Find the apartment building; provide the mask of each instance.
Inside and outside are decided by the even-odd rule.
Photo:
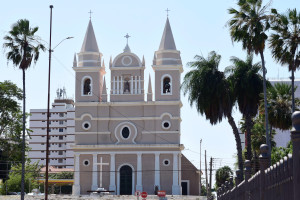
[[[60,94],[54,101],[50,110],[50,127],[49,134],[50,138],[49,143],[50,144],[49,149],[49,165],[59,168],[74,168],[74,155],[70,145],[74,144],[74,132],[75,124],[74,119],[75,113],[74,102],[72,99],[62,98]],[[39,165],[46,165],[46,151],[47,109],[31,109],[30,112],[31,113],[30,120],[30,129],[33,131],[30,135],[29,144],[30,150],[27,156],[31,159],[31,163],[39,162]]]

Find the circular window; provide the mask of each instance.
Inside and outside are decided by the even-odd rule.
[[[124,127],[121,132],[122,137],[125,139],[127,139],[129,137],[130,133],[130,131],[128,127]]]
[[[132,58],[129,56],[125,56],[121,59],[123,60],[121,61],[123,65],[128,66],[131,64],[132,64]]]
[[[84,166],[89,166],[90,162],[89,164],[89,160],[84,160],[83,163]]]
[[[84,130],[88,130],[92,127],[91,126],[90,122],[86,121],[82,123],[82,127]]]
[[[163,121],[162,124],[162,128],[165,129],[169,129],[171,127],[171,123],[168,121]]]
[[[170,160],[166,159],[163,160],[163,165],[165,166],[169,166],[170,164]]]

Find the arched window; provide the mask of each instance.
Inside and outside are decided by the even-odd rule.
[[[125,78],[124,81],[124,89],[123,93],[130,93],[130,83],[129,78]]]
[[[86,78],[84,81],[83,86],[83,95],[91,95],[91,79],[90,78]]]
[[[163,94],[166,94],[171,93],[171,88],[172,90],[171,85],[171,81],[170,77],[167,76],[163,78],[163,83],[162,81],[163,86],[162,84],[163,88]]]

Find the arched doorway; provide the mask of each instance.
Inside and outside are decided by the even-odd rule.
[[[120,195],[132,195],[132,168],[130,166],[126,165],[120,168]]]

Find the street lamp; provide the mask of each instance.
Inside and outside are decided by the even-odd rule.
[[[45,187],[44,191],[45,195],[45,200],[48,200],[48,174],[49,156],[49,127],[50,109],[50,81],[51,63],[51,54],[57,46],[61,44],[64,40],[71,39],[74,37],[68,37],[64,39],[60,42],[52,49],[51,50],[51,45],[52,27],[52,13],[53,5],[50,5],[50,30],[49,49],[49,63],[48,82],[48,93],[47,112],[47,128],[46,147],[46,164],[45,183]]]

